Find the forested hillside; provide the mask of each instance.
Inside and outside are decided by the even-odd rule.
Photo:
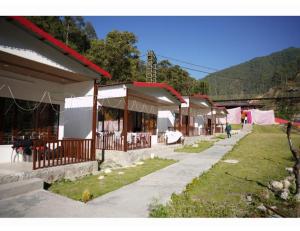
[[[134,33],[126,31],[121,31],[113,30],[107,34],[105,38],[98,38],[93,25],[80,16],[76,17],[45,17],[27,17],[33,22],[56,38],[62,41],[80,53],[86,56],[92,61],[108,71],[112,76],[112,80],[101,80],[108,83],[114,83],[132,81],[146,81],[146,67],[145,62],[140,58],[146,54],[141,54],[137,47],[138,38]],[[188,72],[181,68],[180,66],[171,64],[168,60],[159,60],[157,67],[157,82],[165,82],[169,84],[184,95],[197,93],[208,94],[208,87],[207,83],[196,79],[190,76]]]
[[[209,83],[210,95],[217,96],[239,95],[241,96],[249,94],[256,96],[260,96],[265,94],[273,89],[282,88],[286,89],[289,86],[299,84],[299,75],[296,74],[300,72],[300,48],[291,47],[278,52],[273,53],[267,56],[255,58],[246,62],[223,70],[209,75],[203,79]]]

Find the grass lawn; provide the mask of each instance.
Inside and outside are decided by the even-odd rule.
[[[121,169],[117,169],[108,174],[92,175],[87,176],[79,179],[75,181],[71,181],[65,180],[56,182],[51,185],[49,189],[52,192],[63,195],[75,200],[82,200],[82,195],[85,190],[88,190],[92,196],[92,199],[131,183],[136,181],[140,179],[140,178],[153,172],[163,168],[176,162],[175,160],[170,160],[157,158],[145,160],[143,165],[138,165],[135,167]],[[99,180],[98,178],[100,175],[104,175],[104,179]],[[125,174],[120,175],[119,172],[123,172]]]
[[[288,174],[284,168],[293,166],[292,155],[289,150],[285,133],[277,126],[255,126],[253,132],[248,135],[237,144],[232,151],[226,154],[223,159],[235,159],[240,161],[236,164],[226,163],[222,161],[218,162],[212,169],[195,179],[187,185],[185,191],[178,195],[173,194],[171,202],[165,206],[161,205],[153,205],[150,214],[153,217],[258,217],[267,215],[258,211],[256,207],[262,203],[269,205],[274,205],[284,214],[290,217],[295,216],[295,210],[293,209],[292,202],[286,202],[277,197],[270,191],[266,187],[271,180],[283,180]],[[299,148],[300,142],[300,134],[293,134],[293,141],[295,146]],[[246,199],[246,195],[251,195],[253,199],[249,204]]]
[[[227,134],[219,134],[214,137],[217,139],[222,139],[220,140],[225,139],[227,138]]]
[[[174,151],[177,152],[194,153],[198,153],[203,151],[211,147],[214,143],[215,142],[209,141],[202,141],[197,143],[198,146],[197,147],[193,147],[193,145],[184,145],[183,147],[175,149]]]
[[[241,130],[242,129],[242,125],[240,124],[231,124],[232,130]]]

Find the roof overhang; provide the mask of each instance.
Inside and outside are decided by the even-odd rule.
[[[62,84],[77,83],[75,82],[87,81],[91,80],[91,77],[64,70],[48,65],[28,59],[23,58],[19,56],[4,52],[0,50],[0,71],[2,74],[6,72],[27,76],[52,82],[56,82]]]
[[[103,99],[122,98],[126,96],[126,90],[128,93],[129,98],[143,101],[148,102],[155,105],[159,107],[179,106],[181,103],[185,102],[181,95],[174,89],[170,86],[164,83],[135,82],[127,82],[129,83],[114,84],[99,86],[98,99]]]
[[[111,78],[111,75],[106,71],[92,62],[82,55],[65,44],[44,31],[29,20],[24,17],[20,16],[9,16],[8,19],[13,21],[17,23],[17,24],[33,34],[34,35],[39,39],[54,47],[64,54],[69,56],[86,67],[87,68],[99,74],[105,76],[103,77]]]

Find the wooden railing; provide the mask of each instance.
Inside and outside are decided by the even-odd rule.
[[[118,134],[120,133],[110,132],[101,132],[101,133],[97,135],[96,142],[96,149],[113,150],[123,151],[124,149],[124,135]],[[137,132],[139,133],[128,133],[127,140],[127,150],[139,149],[146,148],[150,148],[151,146],[151,133],[143,133]]]
[[[95,156],[93,150],[93,139],[64,139],[60,140],[44,141],[40,140],[34,141],[32,149],[33,161],[33,170],[43,168],[63,165],[83,162],[95,160]]]
[[[124,149],[124,136],[115,134],[114,132],[105,132],[98,134],[96,140],[96,149],[113,150],[123,151]]]
[[[131,136],[131,140],[127,139],[128,141],[128,150],[138,149],[147,148],[151,148],[151,133],[133,133],[128,135]]]

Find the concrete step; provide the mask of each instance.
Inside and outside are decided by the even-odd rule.
[[[38,178],[32,178],[32,179],[14,182],[0,185],[0,200],[26,193],[37,190],[43,189],[43,185],[44,183],[42,179]]]

